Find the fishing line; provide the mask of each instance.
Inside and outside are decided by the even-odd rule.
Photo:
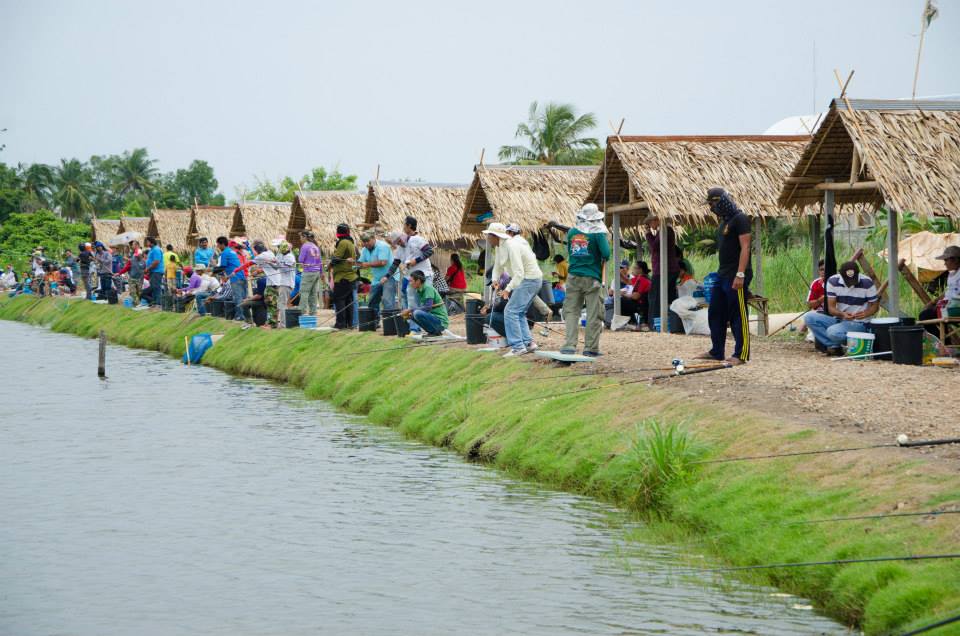
[[[894,556],[876,557],[853,559],[846,559],[822,561],[767,564],[746,566],[732,566],[712,568],[691,568],[670,571],[674,574],[685,574],[744,571],[767,569],[788,568],[869,563],[900,561],[917,561],[951,559],[960,559],[960,554],[949,553],[945,554]]]
[[[344,356],[353,356],[379,352],[384,352],[427,347],[432,347],[456,344],[461,344],[465,342],[464,340],[442,340],[444,341],[426,342],[410,345],[380,348],[345,353],[339,355]]]
[[[925,516],[934,516],[954,514],[960,514],[960,510],[949,510],[935,511],[893,513],[864,515],[829,518],[787,522],[780,524],[785,526],[794,525],[805,525],[835,522],[882,519],[906,517]]]
[[[888,443],[857,447],[804,451],[798,451],[787,453],[714,459],[691,462],[693,464],[700,464],[723,463],[787,457],[857,451],[881,448],[910,447],[934,446],[960,443],[960,438],[945,438],[947,439],[911,441],[900,441],[893,443]]]

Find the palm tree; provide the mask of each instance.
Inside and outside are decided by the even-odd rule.
[[[122,197],[133,192],[147,194],[157,188],[154,179],[158,176],[158,172],[154,165],[156,161],[149,158],[146,148],[137,148],[130,152],[125,152],[119,159],[115,167],[116,173],[116,191]]]
[[[526,138],[528,145],[501,146],[499,156],[502,161],[521,164],[573,165],[587,163],[595,163],[600,145],[597,139],[586,136],[587,132],[596,127],[596,118],[591,112],[578,116],[574,106],[569,104],[547,103],[541,111],[536,101],[529,106],[528,122],[519,124],[515,134],[515,138]]]
[[[64,217],[75,220],[86,217],[94,211],[91,199],[94,194],[94,189],[90,172],[83,163],[76,159],[65,160],[61,158],[61,165],[55,169],[55,185],[54,200],[60,207],[60,212]]]
[[[54,169],[46,164],[35,163],[27,166],[20,164],[19,168],[23,182],[23,189],[32,200],[41,207],[50,207],[55,182]]]

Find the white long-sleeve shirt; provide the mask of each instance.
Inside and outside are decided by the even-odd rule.
[[[509,292],[516,288],[525,280],[542,280],[542,272],[534,254],[527,240],[518,235],[501,242],[500,249],[506,250],[504,266],[506,273],[512,278],[506,288]]]

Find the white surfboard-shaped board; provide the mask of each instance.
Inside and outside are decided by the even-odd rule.
[[[543,358],[566,363],[574,363],[583,362],[592,363],[596,361],[596,358],[579,354],[568,354],[557,351],[546,351],[539,350],[534,351],[534,355]]]

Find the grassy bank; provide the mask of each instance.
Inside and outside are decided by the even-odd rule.
[[[960,505],[960,477],[951,468],[904,449],[695,466],[686,461],[696,452],[656,455],[660,443],[676,452],[680,447],[651,432],[655,421],[665,430],[680,423],[707,456],[727,456],[863,445],[863,440],[798,427],[685,399],[667,388],[632,385],[541,400],[518,401],[616,380],[584,377],[527,381],[559,372],[520,361],[506,361],[453,346],[372,351],[407,344],[372,334],[244,331],[227,322],[168,313],[139,312],[88,303],[20,298],[0,304],[0,318],[50,326],[54,330],[92,338],[102,327],[114,343],[181,355],[185,336],[204,331],[227,334],[206,356],[204,363],[234,373],[267,378],[301,387],[309,396],[329,400],[344,410],[366,414],[371,420],[517,475],[638,509],[651,517],[654,532],[689,545],[691,553],[714,555],[726,563],[739,565],[960,551],[960,521],[953,516],[807,525],[784,525],[793,521],[890,511],[900,503],[905,511]],[[955,613],[960,606],[960,562],[929,561],[757,571],[753,578],[811,598],[830,615],[873,634],[893,633]]]

